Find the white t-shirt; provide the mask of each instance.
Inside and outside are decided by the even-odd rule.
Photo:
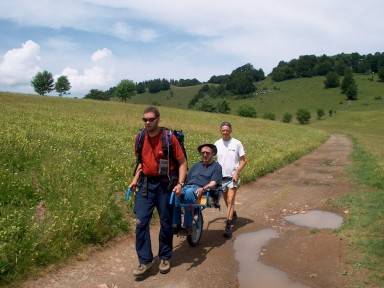
[[[218,163],[222,166],[222,171],[223,177],[232,177],[237,168],[239,164],[240,157],[245,156],[245,151],[243,146],[241,142],[235,138],[231,138],[227,141],[224,141],[222,138],[218,140],[214,144],[217,148],[218,152],[217,153],[217,159]]]

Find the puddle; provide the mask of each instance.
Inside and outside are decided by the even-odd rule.
[[[283,218],[289,221],[295,224],[295,225],[321,229],[327,228],[334,229],[340,228],[343,222],[343,218],[335,213],[327,212],[316,210],[311,211],[306,212],[308,213],[287,216]]]
[[[239,284],[240,288],[249,288],[247,287],[256,288],[308,288],[310,287],[296,282],[293,282],[289,279],[288,274],[273,267],[268,266],[261,263],[258,260],[261,249],[271,239],[278,238],[278,234],[273,229],[266,229],[257,232],[242,234],[237,237],[234,243],[235,252],[235,256],[239,264],[239,270],[238,274]]]

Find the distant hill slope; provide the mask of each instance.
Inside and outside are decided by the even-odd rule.
[[[244,104],[250,104],[256,108],[257,114],[257,118],[262,118],[265,112],[270,112],[276,114],[276,121],[280,121],[286,111],[295,115],[298,108],[304,108],[309,109],[312,115],[312,119],[316,118],[316,110],[319,108],[324,109],[326,116],[331,109],[337,112],[341,112],[346,110],[359,111],[374,110],[383,109],[384,97],[384,82],[378,82],[377,76],[371,75],[353,74],[358,87],[358,100],[348,103],[345,96],[340,93],[340,88],[325,89],[323,82],[326,77],[320,76],[309,78],[299,78],[278,82],[273,82],[269,76],[264,80],[256,83],[257,89],[268,92],[264,94],[256,94],[251,98],[238,100],[234,99],[229,99],[231,110],[230,114],[237,115],[237,111],[240,106]],[[179,87],[172,86],[171,91],[164,91],[154,94],[146,93],[135,96],[128,102],[138,104],[151,104],[173,108],[188,109],[188,103],[203,85],[197,85],[199,86]]]

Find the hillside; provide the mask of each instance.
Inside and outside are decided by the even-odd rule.
[[[324,89],[323,81],[325,77],[319,76],[308,78],[299,78],[278,82],[273,82],[270,77],[255,84],[258,90],[267,91],[267,94],[256,94],[251,98],[238,100],[234,99],[229,99],[231,111],[230,114],[236,115],[239,107],[244,104],[250,104],[256,108],[257,114],[257,118],[261,118],[267,112],[273,112],[276,116],[276,120],[280,121],[284,113],[289,112],[294,116],[298,108],[306,108],[312,113],[312,120],[316,120],[316,110],[321,107],[326,113],[326,118],[330,109],[339,112],[347,110],[355,111],[379,110],[384,108],[384,83],[378,81],[377,76],[355,74],[354,77],[358,87],[358,100],[354,101],[350,104],[346,101],[346,97],[340,93],[340,88]],[[197,86],[183,87],[172,86],[171,91],[164,91],[155,94],[145,93],[135,96],[128,102],[138,104],[152,104],[174,108],[187,109],[189,102],[202,86],[202,84]],[[374,98],[381,95],[382,101]]]

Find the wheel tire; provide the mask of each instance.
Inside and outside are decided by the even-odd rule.
[[[204,224],[202,212],[200,208],[197,208],[193,216],[192,223],[192,234],[191,234],[187,236],[187,240],[190,246],[193,247],[197,246],[201,238],[203,230],[203,222]]]

